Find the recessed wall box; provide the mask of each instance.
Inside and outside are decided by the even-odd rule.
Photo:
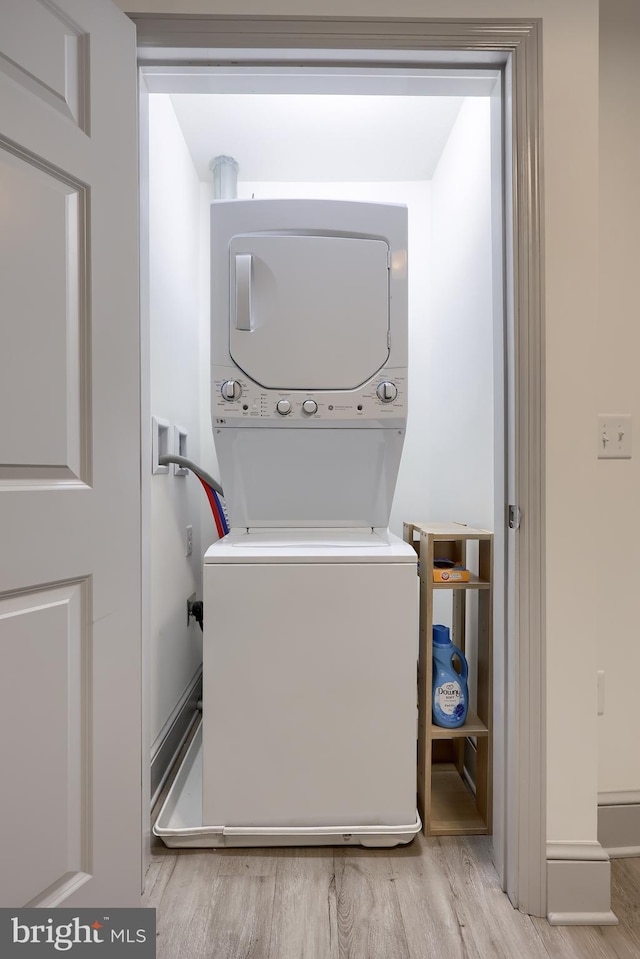
[[[159,465],[159,457],[169,454],[169,440],[170,422],[156,417],[152,417],[152,474],[168,474],[169,470],[168,465]]]
[[[178,456],[188,457],[188,448],[188,432],[177,426],[174,426],[174,451]],[[176,476],[186,476],[190,471],[186,468],[182,467],[177,464],[173,464],[173,471]]]

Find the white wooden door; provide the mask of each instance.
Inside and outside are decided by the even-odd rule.
[[[0,905],[136,905],[141,888],[140,529],[140,466],[135,32],[132,23],[108,0],[3,0],[0,9],[0,771]]]

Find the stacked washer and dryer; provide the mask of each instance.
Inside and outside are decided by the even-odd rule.
[[[416,685],[417,625],[416,553],[387,530],[404,438],[407,412],[407,210],[397,205],[305,200],[219,200],[211,208],[212,328],[212,425],[231,531],[206,552],[204,563],[204,609],[203,721],[157,822],[156,831],[169,845],[231,845],[356,844],[389,846],[409,841],[421,827],[416,810]]]

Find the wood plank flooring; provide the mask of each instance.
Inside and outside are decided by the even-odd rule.
[[[362,848],[173,850],[154,844],[143,902],[158,909],[158,959],[638,959],[640,955],[640,860],[613,860],[613,907],[621,925],[605,927],[550,927],[545,920],[533,919],[515,911],[499,887],[491,859],[491,842],[487,837],[452,837],[429,839],[419,836],[408,846],[387,850],[366,850]]]

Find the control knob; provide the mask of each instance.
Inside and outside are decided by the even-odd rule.
[[[315,400],[311,399],[308,399],[303,402],[302,407],[304,413],[308,415],[312,415],[316,413],[318,409],[318,406]]]
[[[242,389],[240,383],[234,380],[227,380],[222,383],[221,392],[223,399],[230,402],[238,399],[242,393]]]
[[[277,402],[276,408],[277,412],[281,415],[288,415],[291,411],[291,402],[287,399],[282,399]]]
[[[398,395],[398,391],[396,385],[389,381],[383,381],[377,386],[376,393],[378,397],[382,402],[387,403],[394,401]]]

